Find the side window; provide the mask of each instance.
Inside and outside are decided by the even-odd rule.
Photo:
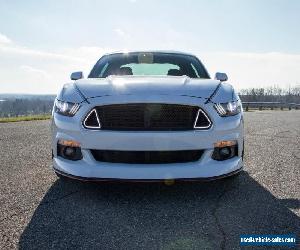
[[[200,78],[200,77],[197,70],[196,69],[192,63],[191,62],[191,66],[195,76],[198,78]]]
[[[104,73],[106,70],[108,66],[108,61],[103,67],[98,77],[103,77]]]

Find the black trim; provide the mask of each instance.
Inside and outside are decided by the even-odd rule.
[[[123,183],[130,182],[141,182],[145,183],[148,182],[163,183],[169,179],[129,179],[109,178],[100,178],[82,177],[69,174],[65,173],[62,171],[58,170],[53,167],[53,169],[57,175],[58,175],[72,179],[87,182],[125,182]],[[243,170],[243,166],[241,168],[227,174],[216,176],[204,178],[182,178],[172,179],[170,180],[179,181],[202,181],[204,182],[217,180],[232,176],[239,173],[239,172]]]
[[[93,150],[92,148],[91,152],[95,160],[101,162],[119,163],[136,164],[162,164],[179,163],[194,162],[199,160],[203,154],[204,150],[187,150],[165,151],[131,151],[109,150]]]
[[[90,103],[84,95],[80,90],[78,86],[77,87],[76,83],[74,83],[74,86],[77,92],[81,97],[82,99],[83,97],[83,100],[87,102],[89,105]]]
[[[222,82],[220,82],[214,91],[210,96],[205,103],[206,104],[208,104],[211,100],[216,94],[221,86]]]

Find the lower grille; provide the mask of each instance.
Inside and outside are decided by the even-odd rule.
[[[201,157],[203,153],[203,150],[192,150],[170,151],[126,151],[104,150],[91,150],[91,152],[96,161],[104,162],[117,163],[143,164],[154,164],[177,163],[181,163],[198,161]]]
[[[167,131],[190,130],[194,129],[194,127],[208,129],[210,125],[210,120],[203,111],[196,106],[173,104],[149,103],[130,103],[128,104],[119,104],[107,105],[95,107],[86,119],[83,125],[87,128],[97,128],[95,122],[99,121],[101,126],[101,130],[115,130],[138,131]],[[195,125],[196,118],[198,120],[196,126]]]

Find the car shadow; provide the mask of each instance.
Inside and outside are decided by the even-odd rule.
[[[160,184],[156,183],[84,183],[73,181],[64,181],[58,180],[52,185],[35,211],[29,223],[20,237],[19,245],[20,249],[71,249],[75,248],[94,249],[239,249],[239,235],[244,234],[282,234],[293,233],[299,235],[300,218],[289,209],[300,207],[299,200],[290,199],[282,200],[276,198],[246,172],[242,172],[238,177],[211,182],[193,182]]]

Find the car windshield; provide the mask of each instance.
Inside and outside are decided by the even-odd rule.
[[[125,76],[123,75],[144,76],[187,76],[191,78],[210,78],[206,70],[202,64],[196,57],[189,55],[172,53],[152,52],[136,52],[134,53],[120,53],[103,56],[96,64],[88,77],[91,78],[105,78],[111,75],[118,75]]]

